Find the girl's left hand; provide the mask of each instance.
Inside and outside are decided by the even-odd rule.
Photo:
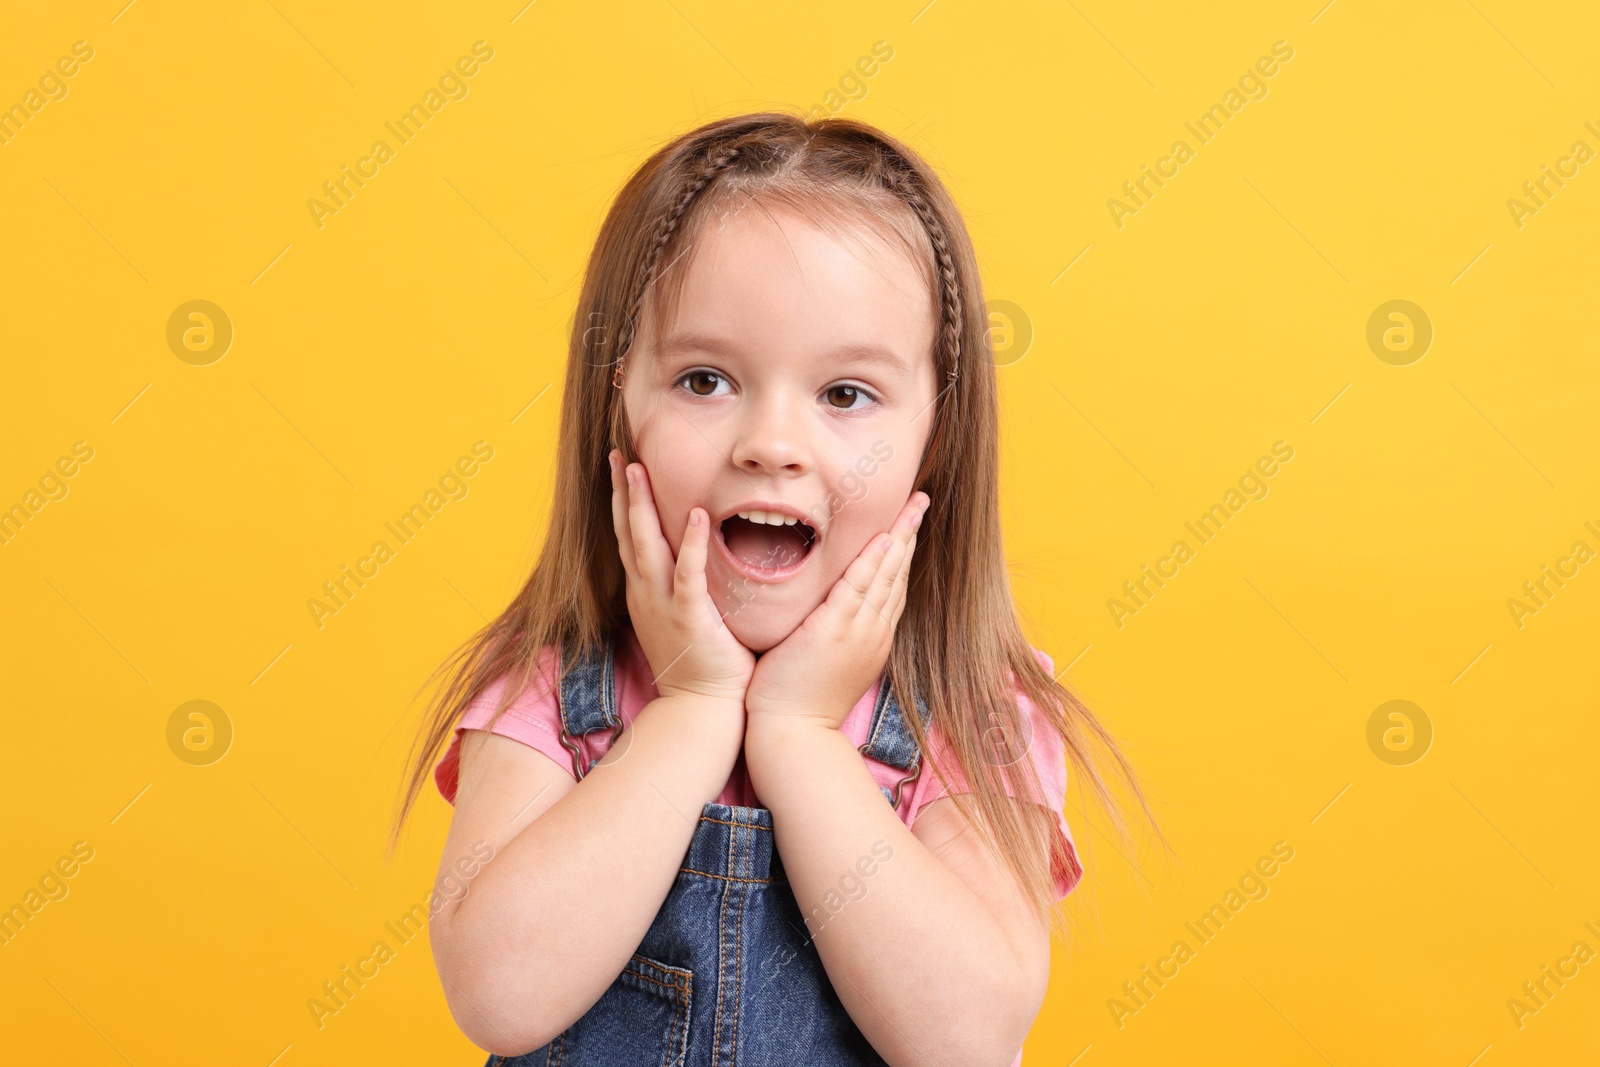
[[[746,709],[752,720],[761,717],[814,720],[836,730],[858,700],[880,677],[891,647],[894,630],[905,605],[909,571],[918,528],[931,500],[920,490],[910,497],[888,532],[874,537],[847,569],[826,598],[787,638],[758,658],[746,695]]]

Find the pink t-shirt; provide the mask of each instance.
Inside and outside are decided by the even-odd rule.
[[[545,649],[538,676],[493,725],[492,732],[508,736],[542,752],[573,776],[571,753],[560,743],[561,721],[555,695],[544,680],[555,676],[557,657],[553,649]],[[1082,869],[1063,811],[1067,774],[1063,744],[1055,732],[1038,721],[1036,707],[1019,693],[1020,706],[1031,727],[1027,756],[1034,761],[1069,858],[1067,867],[1054,866],[1056,900],[1066,897],[1082,878]],[[625,622],[615,643],[614,660],[618,714],[629,723],[658,695],[648,661],[631,628]],[[506,683],[503,677],[492,682],[461,715],[449,748],[435,769],[435,782],[444,798],[454,805],[462,730],[483,728],[488,722]],[[928,804],[952,792],[971,792],[952,755],[939,762],[954,786],[947,790],[926,759],[920,775],[902,788],[898,813],[909,829],[914,826],[918,813]],[[880,683],[874,683],[848,713],[840,728],[858,747],[866,741]],[[741,752],[716,802],[728,805],[762,807],[752,788]],[[907,772],[862,755],[877,785],[891,789]],[[584,753],[584,765],[604,754],[610,728],[576,737]],[[941,732],[935,726],[930,741],[936,753],[945,753]],[[1052,661],[1044,653],[1033,650],[1045,669],[1053,673]]]

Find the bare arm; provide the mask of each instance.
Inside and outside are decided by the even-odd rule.
[[[828,976],[848,1013],[879,1054],[894,1067],[1004,1067],[1013,1061],[1043,1001],[1049,976],[1049,930],[1036,921],[1019,888],[997,859],[980,845],[951,799],[940,798],[924,808],[913,832],[886,802],[852,742],[844,734],[809,721],[751,718],[744,751],[755,790],[773,813],[775,841]]]
[[[513,1056],[540,1047],[583,1015],[622,971],[670,891],[702,807],[720,792],[738,755],[744,723],[742,707],[675,697],[656,700],[642,710],[601,762],[578,783],[546,754],[507,737],[471,729],[463,737],[458,796],[435,890],[456,871],[457,861],[485,843],[495,851],[460,898],[442,908],[429,926],[433,952],[452,1013],[465,1035],[489,1052]]]
[[[471,730],[463,744],[455,814],[440,870],[440,884],[480,840],[496,850],[464,895],[429,925],[435,958],[452,1012],[466,1036],[488,1051],[515,1056],[542,1046],[583,1015],[622,971],[669,893],[704,805],[721,793],[740,751],[745,723],[744,695],[755,659],[729,632],[708,595],[705,574],[710,521],[703,508],[693,507],[676,556],[662,532],[646,470],[641,464],[624,465],[614,449],[610,459],[614,527],[624,568],[629,619],[655,675],[658,698],[643,708],[601,761],[579,782],[546,755],[516,741]]]
[[[791,635],[759,660],[747,694],[746,765],[755,792],[772,812],[776,845],[830,981],[852,1019],[882,1057],[896,1067],[998,1067],[1012,1063],[1044,997],[1049,963],[1049,930],[1036,920],[1014,880],[979,844],[950,798],[930,802],[910,831],[886,802],[852,741],[838,729],[853,703],[881,672],[905,601],[916,528],[929,500],[915,492],[888,532],[871,540],[818,607]]]

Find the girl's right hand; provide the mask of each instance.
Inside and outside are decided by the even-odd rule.
[[[608,458],[611,467],[613,521],[626,577],[626,598],[631,624],[656,677],[655,683],[660,696],[687,696],[737,705],[741,712],[755,662],[754,655],[733,636],[709,595],[705,572],[711,525],[705,509],[692,507],[676,561],[662,531],[645,466],[635,463],[622,467],[620,451],[613,449]]]

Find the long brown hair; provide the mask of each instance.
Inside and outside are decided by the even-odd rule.
[[[659,337],[685,272],[672,270],[710,213],[740,199],[799,207],[811,218],[865,222],[898,239],[924,271],[939,317],[934,356],[941,392],[915,484],[933,501],[919,532],[906,606],[897,628],[886,671],[902,708],[918,693],[973,792],[953,795],[960,812],[1021,883],[1038,915],[1064,934],[1060,909],[1053,907],[1052,866],[1067,861],[1051,830],[1054,817],[1035,804],[1010,804],[1008,794],[1037,799],[1045,795],[1026,749],[1033,741],[1014,694],[1026,694],[1125,839],[1128,825],[1088,749],[1092,740],[1107,750],[1152,825],[1156,825],[1132,767],[1092,712],[1043,668],[1025,639],[1010,593],[1000,531],[997,385],[985,302],[970,238],[952,198],[931,168],[909,147],[863,121],[764,112],[711,121],[665,144],[638,168],[610,207],[589,261],[569,340],[552,515],[538,563],[514,600],[432,673],[423,688],[448,669],[451,679],[432,702],[412,747],[409,773],[389,837],[389,854],[459,716],[497,677],[510,675],[494,716],[526,689],[544,647],[594,649],[626,615],[624,577],[611,517],[608,451],[615,445],[629,462],[637,458],[613,370],[629,350],[647,296]],[[949,784],[915,715],[907,717],[931,769]]]

